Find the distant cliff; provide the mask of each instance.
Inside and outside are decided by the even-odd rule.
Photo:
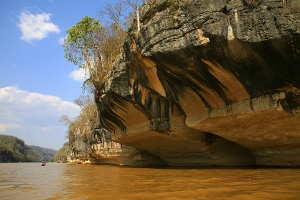
[[[168,1],[156,0],[144,5],[141,10],[141,27],[138,33],[133,25],[129,38],[124,45],[123,52],[114,66],[106,85],[104,95],[97,97],[97,104],[101,112],[101,125],[111,132],[113,141],[120,143],[157,156],[169,165],[184,166],[247,166],[251,165],[266,166],[284,166],[295,167],[300,166],[300,9],[300,2],[296,0],[285,1],[273,0],[204,0]]]
[[[52,149],[45,148],[37,146],[30,146],[26,145],[24,141],[16,137],[12,136],[4,135],[0,135],[0,162],[41,162],[42,160],[49,161],[50,161],[52,157],[56,154],[57,151]]]

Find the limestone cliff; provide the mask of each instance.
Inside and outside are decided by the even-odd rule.
[[[97,104],[101,113],[100,124],[112,133],[112,140],[158,156],[169,165],[184,166],[247,166],[251,165],[266,166],[300,166],[300,20],[300,0],[190,0],[179,1],[171,0],[153,0],[142,6],[140,32],[136,32],[133,25],[130,36],[124,45],[123,52],[115,64],[107,82],[104,95],[98,98]]]

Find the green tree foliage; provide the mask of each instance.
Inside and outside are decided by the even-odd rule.
[[[108,28],[101,25],[97,19],[86,16],[74,26],[67,30],[67,36],[64,41],[63,47],[65,52],[65,57],[68,61],[72,62],[80,67],[88,70],[90,78],[85,83],[92,85],[96,91],[101,91],[102,87],[102,84],[110,71],[110,69],[120,51],[121,44],[123,43],[125,33],[121,27],[117,24],[113,24]]]
[[[103,28],[99,21],[93,18],[86,16],[74,26],[67,30],[67,36],[64,41],[63,47],[65,52],[65,58],[70,61],[82,68],[87,69],[89,72],[91,84],[97,89],[97,84],[103,76],[100,72],[105,71],[105,69],[101,70],[102,66],[102,57],[99,46],[99,41],[100,36],[103,31]]]
[[[48,161],[55,155],[57,151],[55,150],[40,147],[36,146],[29,146],[24,143],[24,141],[16,137],[12,136],[4,135],[0,135],[0,162],[39,162],[43,160]]]

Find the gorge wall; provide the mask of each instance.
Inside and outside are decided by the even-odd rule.
[[[110,131],[114,142],[129,146],[157,157],[160,163],[175,166],[277,166],[300,167],[300,22],[300,0],[202,0],[166,1],[150,1],[142,7],[140,32],[136,33],[136,27],[132,27],[130,34],[106,84],[104,94],[96,99],[101,114],[100,121],[103,127]]]

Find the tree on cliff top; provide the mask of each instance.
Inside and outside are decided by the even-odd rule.
[[[98,11],[98,15],[103,18],[106,19],[108,18],[108,22],[109,20],[111,24],[118,24],[124,28],[122,29],[128,29],[130,25],[133,20],[133,15],[135,15],[137,32],[141,31],[140,30],[140,8],[143,3],[147,1],[143,0],[119,0],[115,2],[106,3],[106,4],[103,8]]]
[[[89,74],[89,78],[84,83],[90,85],[97,91],[101,91],[104,80],[107,76],[119,52],[120,47],[124,37],[123,34],[125,34],[123,30],[119,26],[114,24],[108,28],[101,25],[97,19],[86,16],[74,26],[67,30],[67,36],[64,41],[63,47],[65,52],[65,58],[81,68],[88,70]]]
[[[65,53],[65,58],[81,68],[87,69],[89,71],[90,79],[90,83],[96,88],[98,87],[98,83],[101,77],[101,74],[97,73],[102,66],[101,58],[101,54],[98,45],[97,39],[97,35],[99,35],[103,28],[101,24],[96,19],[92,18],[86,16],[74,26],[67,30],[67,36],[64,40],[63,46]]]

